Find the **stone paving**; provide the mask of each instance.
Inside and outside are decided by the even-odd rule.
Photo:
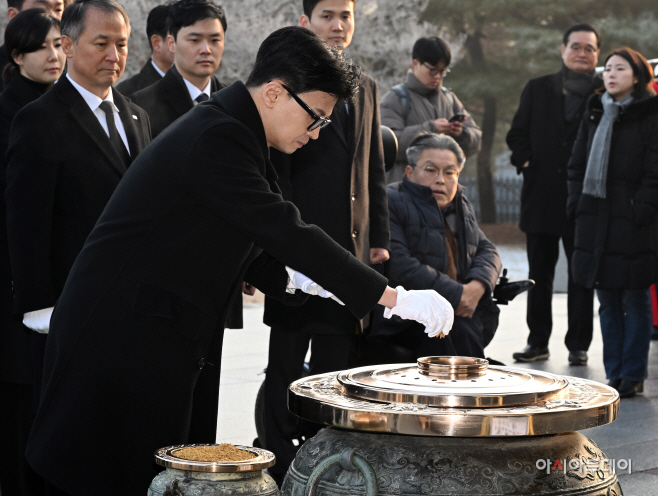
[[[227,330],[224,343],[217,442],[251,445],[256,435],[254,423],[254,405],[257,392],[264,378],[263,371],[267,363],[269,328],[262,324],[262,304],[249,304],[244,308],[245,328],[241,330]],[[619,475],[625,496],[658,495],[658,342],[652,342],[650,357],[649,379],[645,383],[645,393],[634,398],[622,400],[619,419],[609,425],[587,430],[582,433],[593,439],[611,460],[631,460],[631,474]],[[595,325],[594,339],[589,352],[589,365],[585,367],[568,366],[568,352],[563,343],[566,330],[566,294],[556,294],[553,301],[554,329],[550,346],[551,356],[548,361],[531,364],[513,364],[512,353],[523,348],[527,335],[525,320],[526,298],[522,295],[501,310],[500,325],[496,336],[486,351],[488,356],[514,366],[544,370],[557,374],[574,376],[606,382],[602,361],[602,344],[598,319],[598,315],[594,315]],[[513,278],[524,277],[523,258],[516,250],[501,250],[504,264],[511,267],[510,274]]]

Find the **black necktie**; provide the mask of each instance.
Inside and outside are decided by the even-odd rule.
[[[342,101],[339,101],[335,108],[334,112],[340,123],[346,141],[349,142],[350,132],[350,123],[349,116],[346,104]]]
[[[202,93],[201,94],[197,96],[195,100],[197,103],[201,103],[208,100],[209,98],[208,94]]]
[[[131,160],[130,155],[119,134],[115,124],[113,104],[108,101],[103,101],[100,105],[101,110],[105,112],[110,141],[117,152],[122,159],[125,165],[129,165]]]

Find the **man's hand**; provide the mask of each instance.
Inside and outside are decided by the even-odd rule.
[[[522,168],[526,168],[529,167],[529,161],[527,161],[523,164]]]
[[[463,126],[462,122],[457,121],[455,122],[450,123],[450,129],[447,133],[453,136],[456,137],[460,136],[463,130]]]
[[[374,265],[385,262],[385,261],[389,260],[390,256],[388,250],[381,248],[370,248],[370,263]]]
[[[285,268],[289,276],[289,282],[285,291],[292,293],[297,289],[298,289],[307,294],[319,296],[323,298],[331,298],[341,305],[345,304],[331,293],[315,282],[303,274],[294,270],[287,266]]]
[[[452,123],[450,123],[447,119],[443,118],[441,118],[434,120],[433,123],[436,133],[442,134],[446,134],[451,132],[452,127]]]
[[[451,304],[434,290],[413,290],[407,291],[401,285],[396,288],[397,294],[397,298],[394,307],[387,307],[384,313],[384,318],[390,318],[394,315],[398,315],[401,318],[415,320],[424,325],[426,333],[431,337],[435,337],[441,334],[447,335],[452,327],[454,320],[454,313]]]
[[[461,299],[456,311],[455,312],[456,315],[462,317],[471,318],[481,298],[486,290],[485,286],[481,281],[473,280],[463,286],[463,291]]]
[[[252,296],[255,294],[256,288],[248,283],[243,281],[242,286],[242,290],[243,294],[250,296]]]

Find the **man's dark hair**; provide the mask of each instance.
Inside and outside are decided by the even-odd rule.
[[[227,24],[224,9],[215,3],[209,0],[179,0],[170,6],[168,21],[168,33],[172,35],[175,40],[180,29],[194,24],[199,21],[209,18],[214,18],[219,20],[225,33],[227,29]]]
[[[258,51],[255,64],[245,86],[252,88],[258,87],[275,79],[280,80],[298,94],[315,91],[319,91],[334,95],[340,99],[349,100],[359,86],[360,70],[333,48],[309,30],[298,26],[281,28],[269,35],[263,42]]]
[[[19,11],[21,11],[25,0],[7,0],[8,6],[8,8],[12,8],[12,7],[18,10]]]
[[[109,15],[113,15],[118,14],[122,16],[126,25],[129,36],[130,32],[130,21],[125,9],[114,0],[77,0],[65,8],[62,16],[61,25],[62,35],[69,36],[76,44],[80,36],[84,31],[85,27],[84,23],[87,11],[91,9],[97,9]]]
[[[635,99],[655,94],[652,83],[653,79],[652,70],[651,66],[642,54],[628,47],[620,47],[610,52],[607,56],[604,62],[604,67],[610,58],[616,55],[625,59],[629,64],[633,70],[633,74],[638,80],[631,94]]]
[[[306,16],[310,19],[313,11],[317,5],[321,0],[303,0],[303,11]],[[354,5],[356,1],[357,0],[351,0]]]
[[[159,35],[165,40],[168,32],[167,27],[170,8],[170,4],[166,4],[162,5],[159,5],[153,8],[149,13],[147,19],[146,31],[150,46],[152,51],[153,49],[151,39],[153,35]]]
[[[25,10],[19,13],[10,20],[5,30],[4,38],[6,54],[9,62],[3,73],[6,82],[21,71],[18,65],[14,60],[14,57],[23,54],[35,52],[41,48],[50,30],[54,27],[60,30],[60,21],[42,9],[37,8]]]
[[[421,63],[427,63],[433,66],[436,66],[440,64],[447,68],[450,64],[451,60],[451,52],[449,47],[445,41],[438,37],[429,37],[427,38],[421,38],[416,41],[413,47],[412,54],[412,58],[419,61]]]
[[[601,44],[600,36],[598,32],[591,24],[587,23],[579,23],[574,25],[567,29],[563,36],[563,45],[566,46],[568,45],[570,35],[575,32],[592,32],[596,36],[597,44],[597,48],[601,49],[600,48]]]

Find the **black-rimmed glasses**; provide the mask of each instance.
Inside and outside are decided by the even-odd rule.
[[[332,122],[329,118],[321,117],[314,112],[309,106],[290,89],[286,85],[282,84],[281,85],[295,100],[314,120],[307,128],[309,132],[319,128],[324,128]]]
[[[426,63],[422,63],[422,65],[426,67],[429,71],[430,75],[433,77],[437,75],[439,75],[443,78],[447,76],[450,72],[450,69],[446,68],[445,69],[441,68],[435,68]]]

